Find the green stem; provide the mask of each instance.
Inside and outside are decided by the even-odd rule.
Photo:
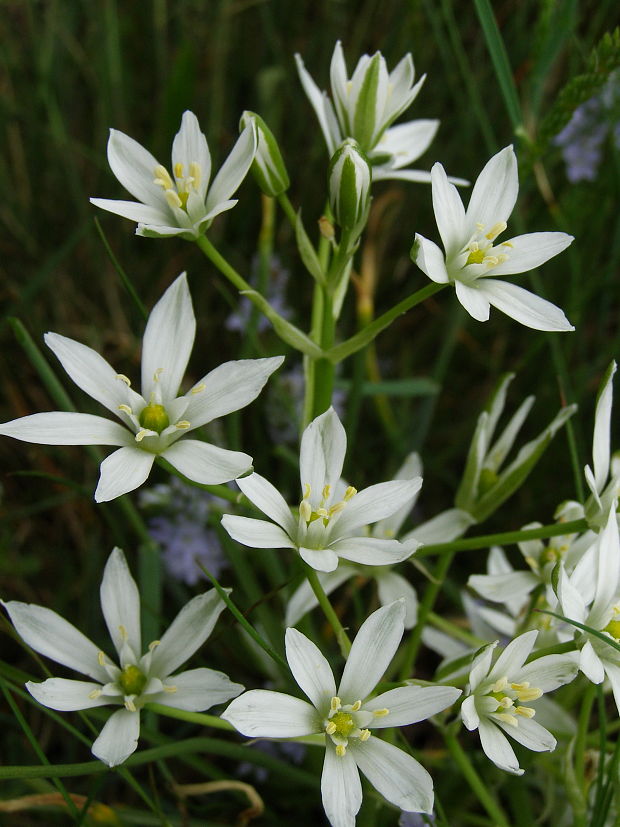
[[[228,501],[236,505],[251,505],[249,501],[240,491],[235,491],[229,488],[225,485],[211,485],[198,483],[186,477],[167,461],[163,457],[158,456],[156,462],[170,474],[176,476],[189,486],[195,487],[205,491],[217,497]]]
[[[443,734],[446,744],[455,762],[480,802],[492,820],[494,827],[510,827],[509,821],[501,808],[488,791],[485,785],[475,769],[455,736],[444,729]]]
[[[351,642],[346,632],[334,610],[318,578],[316,571],[309,566],[305,565],[307,579],[323,611],[335,634],[342,654],[345,659],[347,658],[351,648]]]
[[[579,533],[588,529],[588,525],[585,518],[573,521],[545,526],[539,528],[488,535],[463,539],[447,543],[429,544],[419,549],[416,553],[417,558],[433,555],[472,550],[476,550],[488,548],[493,545],[504,545],[522,542],[535,539],[542,539],[567,534]]]
[[[331,348],[327,355],[334,363],[338,363],[359,350],[372,341],[399,316],[403,314],[447,286],[446,284],[438,284],[433,282],[409,296],[377,318],[364,329],[347,340],[336,346]]]
[[[297,216],[296,212],[289,199],[286,193],[281,193],[277,198],[278,202],[282,208],[289,221],[294,229],[296,228],[297,220]]]
[[[590,718],[593,704],[596,697],[596,685],[588,682],[583,695],[579,717],[574,751],[575,757],[575,774],[578,782],[581,786],[581,791],[585,794],[586,789],[585,766],[586,741],[588,733]]]
[[[202,713],[192,712],[167,706],[159,703],[147,703],[144,708],[160,715],[197,724],[201,726],[235,732],[235,727],[231,724],[219,717]]]

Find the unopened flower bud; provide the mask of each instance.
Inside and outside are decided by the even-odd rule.
[[[331,159],[329,169],[329,189],[330,205],[336,221],[342,229],[352,231],[361,230],[367,218],[370,202],[371,169],[366,157],[355,140],[347,139],[342,143]]]
[[[240,129],[245,128],[248,124],[253,123],[255,127],[258,141],[256,154],[251,168],[254,176],[261,190],[270,197],[276,197],[288,189],[290,182],[289,178],[278,144],[273,134],[261,117],[250,111],[245,111],[242,115],[240,122]]]

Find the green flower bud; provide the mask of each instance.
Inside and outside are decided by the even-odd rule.
[[[290,182],[288,174],[276,139],[261,117],[250,111],[245,111],[242,115],[240,122],[240,129],[244,129],[249,123],[254,123],[256,130],[258,141],[256,154],[251,168],[254,176],[261,190],[270,197],[276,197],[288,189]]]
[[[330,205],[337,224],[344,230],[354,232],[361,231],[366,221],[370,204],[371,169],[368,160],[356,141],[349,138],[344,141],[334,154],[329,164],[329,191]]]

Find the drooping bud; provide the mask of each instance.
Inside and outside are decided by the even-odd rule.
[[[258,141],[256,154],[251,168],[254,176],[261,190],[270,197],[276,197],[288,189],[290,182],[289,178],[278,144],[273,134],[261,117],[250,111],[244,111],[240,121],[240,130],[253,123],[255,127]]]
[[[329,189],[330,205],[336,221],[342,229],[353,232],[360,231],[366,222],[370,205],[371,168],[366,157],[355,140],[349,138],[344,141],[334,154],[329,164]]]

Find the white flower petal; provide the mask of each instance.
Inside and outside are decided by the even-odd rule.
[[[304,579],[287,604],[285,619],[285,626],[293,626],[309,611],[319,605],[315,594],[308,581]],[[357,569],[340,564],[335,571],[328,573],[319,573],[318,578],[323,589],[328,596],[348,579],[357,575]]]
[[[140,596],[137,586],[131,574],[124,554],[119,548],[115,548],[110,555],[105,567],[100,589],[101,607],[107,627],[115,647],[120,656],[125,640],[138,658],[141,653]]]
[[[463,535],[470,526],[475,523],[475,519],[466,511],[456,508],[452,508],[445,511],[421,524],[401,538],[403,542],[413,539],[425,544],[444,542],[449,542]]]
[[[209,636],[219,616],[226,606],[216,591],[213,589],[190,600],[180,611],[161,639],[158,646],[153,649],[151,662],[150,673],[161,678],[167,677],[190,657],[204,642]]]
[[[535,644],[538,634],[538,630],[531,630],[520,635],[509,643],[499,657],[488,675],[489,679],[497,680],[505,676],[513,677],[518,675],[523,665],[533,648]]]
[[[520,767],[516,756],[513,749],[507,739],[494,723],[489,722],[486,718],[481,718],[479,724],[478,730],[483,750],[489,759],[499,768],[516,775],[522,775],[524,771]]]
[[[107,153],[108,161],[113,173],[126,190],[138,200],[145,204],[167,210],[167,204],[163,189],[154,182],[155,176],[155,171],[159,164],[156,158],[134,139],[117,130],[111,129],[107,147]]]
[[[620,714],[620,665],[608,661],[604,661],[604,666],[605,672],[611,684],[614,697],[619,714]]]
[[[449,283],[449,277],[446,267],[444,253],[435,243],[416,233],[414,247],[416,251],[415,262],[420,269],[432,280],[437,283]]]
[[[459,252],[462,247],[467,243],[468,238],[464,237],[465,210],[461,199],[454,185],[449,183],[443,166],[439,163],[435,163],[431,171],[433,208],[438,228],[447,257]]]
[[[432,779],[428,772],[411,756],[394,746],[372,735],[366,742],[349,742],[353,757],[359,768],[381,795],[401,809],[407,811],[432,813],[434,800]]]
[[[508,146],[491,158],[487,163],[476,180],[466,212],[466,236],[471,237],[476,230],[476,224],[481,224],[489,229],[497,223],[507,221],[514,207],[518,192],[518,176],[517,161],[512,146]]]
[[[302,559],[311,567],[320,572],[332,572],[338,567],[338,557],[330,548],[322,549],[311,549],[303,547],[299,547],[299,553]]]
[[[30,681],[25,684],[31,695],[41,704],[49,708],[59,711],[76,711],[109,704],[111,701],[110,697],[101,694],[101,685],[89,682],[56,678],[51,678],[41,683],[37,683]]]
[[[597,492],[601,492],[608,477],[610,464],[610,427],[613,398],[613,378],[616,371],[616,362],[612,361],[604,377],[604,383],[600,389],[597,398],[592,450],[595,482]]]
[[[320,717],[314,707],[305,701],[285,694],[268,690],[250,690],[232,701],[220,717],[230,723],[242,734],[251,737],[296,737],[318,733],[321,729]]]
[[[355,494],[349,501],[338,517],[337,530],[339,534],[346,534],[361,526],[370,524],[389,516],[411,501],[421,488],[422,482],[421,476],[410,479],[393,480],[373,485]]]
[[[386,670],[398,647],[404,631],[404,602],[397,601],[372,613],[362,625],[354,641],[346,663],[337,694],[348,702],[354,702],[359,699],[364,700],[372,691]]]
[[[586,618],[586,605],[583,597],[579,590],[574,586],[563,566],[560,571],[558,586],[558,597],[560,601],[562,612],[565,616],[580,623],[584,623]]]
[[[251,548],[294,548],[295,545],[287,534],[279,527],[268,521],[232,515],[223,515],[222,520],[222,525],[231,538]]]
[[[417,617],[418,601],[416,591],[404,577],[394,572],[387,571],[376,576],[379,600],[383,606],[403,598],[406,612],[404,622],[405,629],[411,629],[417,623]]]
[[[190,176],[190,167],[192,163],[198,164],[200,171],[200,179],[198,187],[198,193],[202,201],[204,201],[211,173],[211,159],[206,138],[200,129],[199,122],[193,112],[187,110],[183,113],[180,129],[173,141],[172,150],[172,158],[173,172],[178,164],[183,165],[183,176]]]
[[[556,743],[555,737],[542,726],[534,720],[519,716],[517,726],[512,726],[505,723],[501,720],[497,721],[497,725],[512,738],[527,748],[535,752],[548,751],[555,749]]]
[[[390,169],[399,169],[415,161],[427,150],[435,136],[439,125],[439,120],[418,119],[391,127],[383,135],[369,156],[372,160],[373,155],[391,154]]]
[[[362,805],[362,788],[356,763],[351,753],[347,752],[342,756],[337,755],[331,739],[327,739],[321,782],[322,801],[325,812],[332,827],[355,827],[356,815]]]
[[[290,536],[294,536],[297,529],[297,523],[287,503],[277,489],[263,477],[256,473],[254,473],[246,477],[237,480],[237,484],[241,490],[250,501],[267,516],[276,523]]]
[[[187,240],[195,240],[199,234],[195,228],[191,227],[184,227],[145,223],[139,223],[134,233],[139,236],[155,238],[161,238],[173,236],[180,236]],[[169,219],[175,217],[171,216]]]
[[[92,753],[111,768],[122,763],[136,750],[137,746],[140,728],[139,711],[131,712],[126,709],[122,709],[117,711],[109,718],[92,747]]]
[[[397,688],[381,694],[370,701],[364,703],[364,709],[371,711],[385,709],[389,710],[388,714],[377,718],[369,725],[374,729],[398,726],[404,726],[425,720],[452,705],[461,694],[461,690],[447,686],[435,686],[429,687],[407,686]]]
[[[493,276],[517,274],[529,271],[536,268],[568,247],[575,238],[563,232],[539,232],[521,235],[510,239],[506,244],[507,260],[491,269]]]
[[[539,584],[539,578],[531,572],[517,571],[508,574],[492,575],[471,575],[466,584],[487,600],[503,603],[518,595],[528,594]]]
[[[189,479],[202,484],[221,484],[232,480],[249,470],[252,464],[252,457],[242,452],[233,451],[201,441],[190,439],[183,439],[166,448],[162,453],[163,457],[185,476]]]
[[[560,686],[569,683],[577,674],[577,659],[571,654],[566,655],[550,655],[541,657],[524,666],[519,674],[519,682],[529,682],[531,686],[539,688],[545,693],[556,689]]]
[[[483,679],[488,675],[491,664],[494,651],[499,641],[496,641],[484,647],[473,659],[469,676],[469,682],[471,690],[474,691]]]
[[[313,504],[322,500],[324,486],[329,486],[332,492],[340,478],[346,450],[346,433],[334,409],[330,407],[327,411],[313,420],[304,431],[301,441],[300,452],[300,477],[302,489],[310,485],[310,497]]]
[[[139,202],[121,200],[97,198],[89,198],[90,202],[94,205],[105,210],[136,222],[152,225],[166,225],[170,220],[171,216],[169,210],[164,209],[163,206],[153,206]]]
[[[283,356],[268,358],[231,361],[222,364],[202,378],[195,386],[196,390],[204,385],[204,389],[187,395],[189,403],[185,412],[186,417],[191,423],[193,429],[227,414],[245,407],[258,396],[271,374],[282,364]]]
[[[94,496],[96,502],[102,502],[109,501],[139,487],[148,477],[155,459],[155,455],[136,447],[123,447],[113,453],[102,462],[100,468],[100,478]]]
[[[580,651],[579,660],[579,668],[592,683],[599,684],[603,682],[605,675],[602,661],[596,653],[591,643],[588,639]]]
[[[409,558],[415,550],[411,545],[404,544],[394,540],[387,540],[363,536],[359,537],[349,537],[330,543],[329,547],[341,558],[364,565],[383,566],[392,565]]]
[[[147,402],[151,393],[159,390],[164,405],[176,396],[189,359],[195,336],[196,324],[185,272],[182,273],[165,292],[152,310],[147,323],[143,339],[142,352],[142,393]]]
[[[471,316],[478,321],[484,322],[488,320],[490,311],[489,302],[485,292],[477,284],[469,286],[458,280],[455,283],[456,294],[460,303]]]
[[[94,415],[72,412],[46,412],[29,415],[0,425],[0,434],[36,444],[63,445],[126,445],[135,442],[132,434],[119,423]]]
[[[247,174],[253,161],[256,150],[257,143],[255,127],[251,122],[241,133],[229,155],[212,182],[207,194],[206,207],[207,212],[213,209],[221,202],[227,201],[236,191]]]
[[[330,699],[336,695],[336,686],[331,668],[326,659],[315,644],[300,632],[292,628],[287,628],[285,636],[286,657],[293,676],[300,687],[320,713],[327,714],[330,704]]]
[[[45,342],[59,360],[67,373],[80,388],[119,417],[119,407],[122,403],[131,407],[143,404],[142,396],[131,390],[103,357],[90,347],[56,333],[49,332],[44,335]]]
[[[104,683],[109,680],[107,672],[99,662],[99,649],[75,627],[59,615],[51,610],[41,606],[14,601],[2,602],[18,634],[35,651],[59,663]]]
[[[486,278],[477,280],[477,286],[484,295],[488,302],[499,310],[522,324],[536,330],[555,332],[565,332],[575,330],[560,308],[548,301],[516,285],[496,279]]]
[[[480,721],[480,717],[476,708],[474,695],[470,695],[464,699],[461,705],[460,714],[463,722],[466,728],[471,731],[478,728]]]
[[[317,116],[321,130],[328,148],[329,156],[333,155],[342,138],[339,131],[331,102],[327,98],[325,94],[320,91],[305,68],[300,55],[296,54],[295,58],[299,75],[305,92]]]
[[[233,683],[224,673],[206,668],[197,668],[169,677],[166,683],[168,690],[147,698],[148,702],[155,702],[169,707],[191,711],[204,711],[218,704],[224,703],[239,695],[245,689],[241,684]],[[175,691],[169,691],[172,686]]]

